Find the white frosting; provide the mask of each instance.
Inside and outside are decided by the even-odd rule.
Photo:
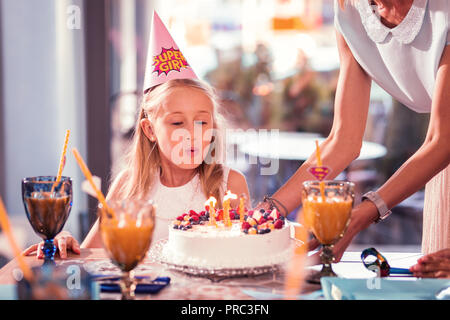
[[[198,225],[194,225],[192,229],[185,231],[170,228],[169,233],[169,239],[162,252],[163,256],[167,262],[180,265],[217,269],[228,268],[243,268],[269,266],[286,262],[289,258],[292,252],[290,236],[290,227],[287,222],[282,229],[277,229],[265,234],[248,235],[243,233],[240,228],[241,224],[235,221],[231,228]]]

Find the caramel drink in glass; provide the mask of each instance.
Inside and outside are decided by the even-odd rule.
[[[155,207],[151,201],[131,200],[125,200],[123,201],[108,201],[107,204],[109,208],[105,209],[103,205],[99,203],[99,228],[104,247],[113,263],[121,269],[122,273],[122,277],[120,281],[120,285],[122,293],[122,300],[134,299],[136,284],[133,271],[142,261],[145,257],[149,249],[152,239],[155,223]]]
[[[340,181],[304,181],[302,191],[302,200],[304,220],[305,225],[314,235],[323,247],[320,255],[322,264],[322,270],[318,273],[312,276],[309,281],[315,283],[320,283],[320,278],[326,276],[337,276],[332,268],[332,263],[334,262],[333,247],[336,242],[343,236],[350,221],[351,213],[354,201],[354,184],[350,182]]]
[[[27,177],[22,180],[22,198],[27,217],[33,229],[44,241],[43,249],[44,255],[44,266],[55,266],[54,258],[56,251],[56,247],[54,243],[54,239],[57,234],[61,232],[69,216],[72,206],[72,181],[70,177],[61,177],[60,183],[56,183],[58,177],[54,176],[39,176],[35,177]]]

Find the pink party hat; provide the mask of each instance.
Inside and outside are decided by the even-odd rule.
[[[148,52],[146,70],[143,90],[145,93],[148,89],[172,79],[197,79],[197,77],[168,31],[164,24],[156,12],[154,10],[153,17],[152,26]]]

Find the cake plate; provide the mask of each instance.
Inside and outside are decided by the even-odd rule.
[[[181,272],[192,276],[205,277],[212,281],[217,282],[229,278],[251,276],[257,276],[269,273],[274,273],[283,269],[282,264],[271,265],[248,268],[211,268],[195,266],[176,264],[166,260],[168,259],[163,254],[163,249],[167,242],[167,238],[159,241],[153,246],[148,254],[149,258],[165,266],[169,269]]]

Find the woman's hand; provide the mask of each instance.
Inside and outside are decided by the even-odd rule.
[[[416,265],[412,266],[409,270],[412,272],[415,277],[426,278],[450,278],[450,248],[448,249],[444,249],[424,256],[418,260]]]
[[[60,258],[63,259],[67,258],[67,250],[70,250],[76,254],[81,254],[79,242],[67,231],[62,231],[54,238],[54,243],[57,248],[57,252],[59,252]],[[37,258],[40,259],[44,258],[43,249],[44,242],[40,242],[42,243],[32,245],[23,252],[23,255],[27,256],[31,255],[36,254]]]

